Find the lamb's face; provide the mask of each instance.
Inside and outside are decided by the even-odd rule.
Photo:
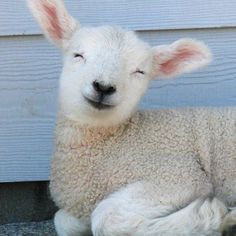
[[[129,118],[146,89],[150,79],[162,77],[167,78],[191,71],[205,65],[210,61],[211,55],[208,49],[203,43],[190,39],[185,39],[179,40],[169,45],[163,45],[156,47],[151,47],[137,38],[133,32],[123,30],[119,28],[109,27],[85,28],[81,28],[79,22],[69,15],[64,6],[62,1],[58,0],[28,0],[29,5],[33,13],[43,30],[46,37],[55,44],[62,50],[64,57],[64,64],[60,82],[60,112],[65,116],[82,124],[87,124],[93,126],[108,126],[117,124]]]
[[[107,124],[116,123],[129,117],[146,89],[152,73],[152,58],[153,60],[152,49],[147,44],[138,39],[136,35],[132,32],[127,32],[119,28],[114,28],[109,27],[87,28],[82,28],[76,31],[73,36],[65,53],[63,71],[61,76],[60,93],[60,99],[61,109],[64,114],[72,119],[85,123],[100,124]]]

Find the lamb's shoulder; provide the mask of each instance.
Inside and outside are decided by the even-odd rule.
[[[166,109],[147,110],[139,111],[138,114],[139,119],[136,118],[137,122],[142,132],[147,133],[147,137],[152,135],[157,136],[163,132],[167,135],[171,135],[175,140],[175,136],[182,135],[182,137],[190,135],[200,135],[204,136],[211,135],[218,135],[218,133],[222,133],[222,130],[233,133],[235,131],[236,123],[236,107],[200,107],[198,108],[188,108]]]
[[[194,143],[194,130],[196,127],[197,120],[196,113],[196,109],[159,109],[157,110],[147,110],[139,111],[134,119],[136,122],[138,128],[139,126],[138,133],[136,136],[136,141],[150,149],[154,148],[157,152],[161,152],[163,150],[164,154],[178,153],[182,147],[183,148],[182,152],[186,149],[186,152],[192,151],[187,149],[191,149]]]

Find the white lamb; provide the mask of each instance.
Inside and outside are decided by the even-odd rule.
[[[53,159],[50,188],[52,196],[60,209],[55,216],[55,225],[59,236],[77,236],[89,234],[96,236],[207,236],[227,235],[233,236],[236,232],[236,211],[228,208],[235,206],[236,200],[236,108],[212,109],[184,109],[135,112],[136,106],[146,89],[150,80],[154,78],[175,76],[185,72],[189,72],[207,64],[210,60],[210,52],[203,43],[189,39],[182,39],[170,45],[164,45],[152,48],[138,38],[133,32],[114,27],[93,27],[81,28],[79,23],[68,14],[62,2],[58,0],[27,0],[31,9],[47,37],[63,51],[64,64],[60,82],[60,107],[57,121],[55,155]]]

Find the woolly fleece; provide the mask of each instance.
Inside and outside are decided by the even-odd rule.
[[[141,181],[146,181],[154,186],[155,197],[163,204],[173,204],[181,208],[201,196],[208,196],[213,190],[217,197],[228,205],[235,205],[236,199],[236,108],[200,108],[198,109],[172,109],[152,111],[143,111],[137,112],[127,121],[121,125],[108,128],[87,128],[60,116],[57,123],[56,136],[56,145],[54,157],[52,163],[51,182],[50,187],[52,196],[58,206],[78,218],[88,218],[98,203],[111,193],[130,183]]]

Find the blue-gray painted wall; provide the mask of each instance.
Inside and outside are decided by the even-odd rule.
[[[129,29],[135,29],[139,36],[153,45],[170,43],[177,39],[184,37],[190,37],[205,41],[212,50],[214,57],[212,64],[208,67],[198,72],[190,74],[171,80],[153,81],[147,93],[141,103],[141,107],[148,108],[194,106],[236,106],[236,0],[221,1],[217,0],[161,0],[157,1],[151,0],[144,1],[140,0],[65,0],[66,5],[74,16],[81,20],[82,24],[88,25],[117,24]],[[23,0],[0,0],[0,7],[0,182],[6,182],[44,180],[48,179],[50,158],[52,153],[53,131],[56,112],[56,93],[61,64],[60,53],[44,39],[39,28],[31,16]]]

